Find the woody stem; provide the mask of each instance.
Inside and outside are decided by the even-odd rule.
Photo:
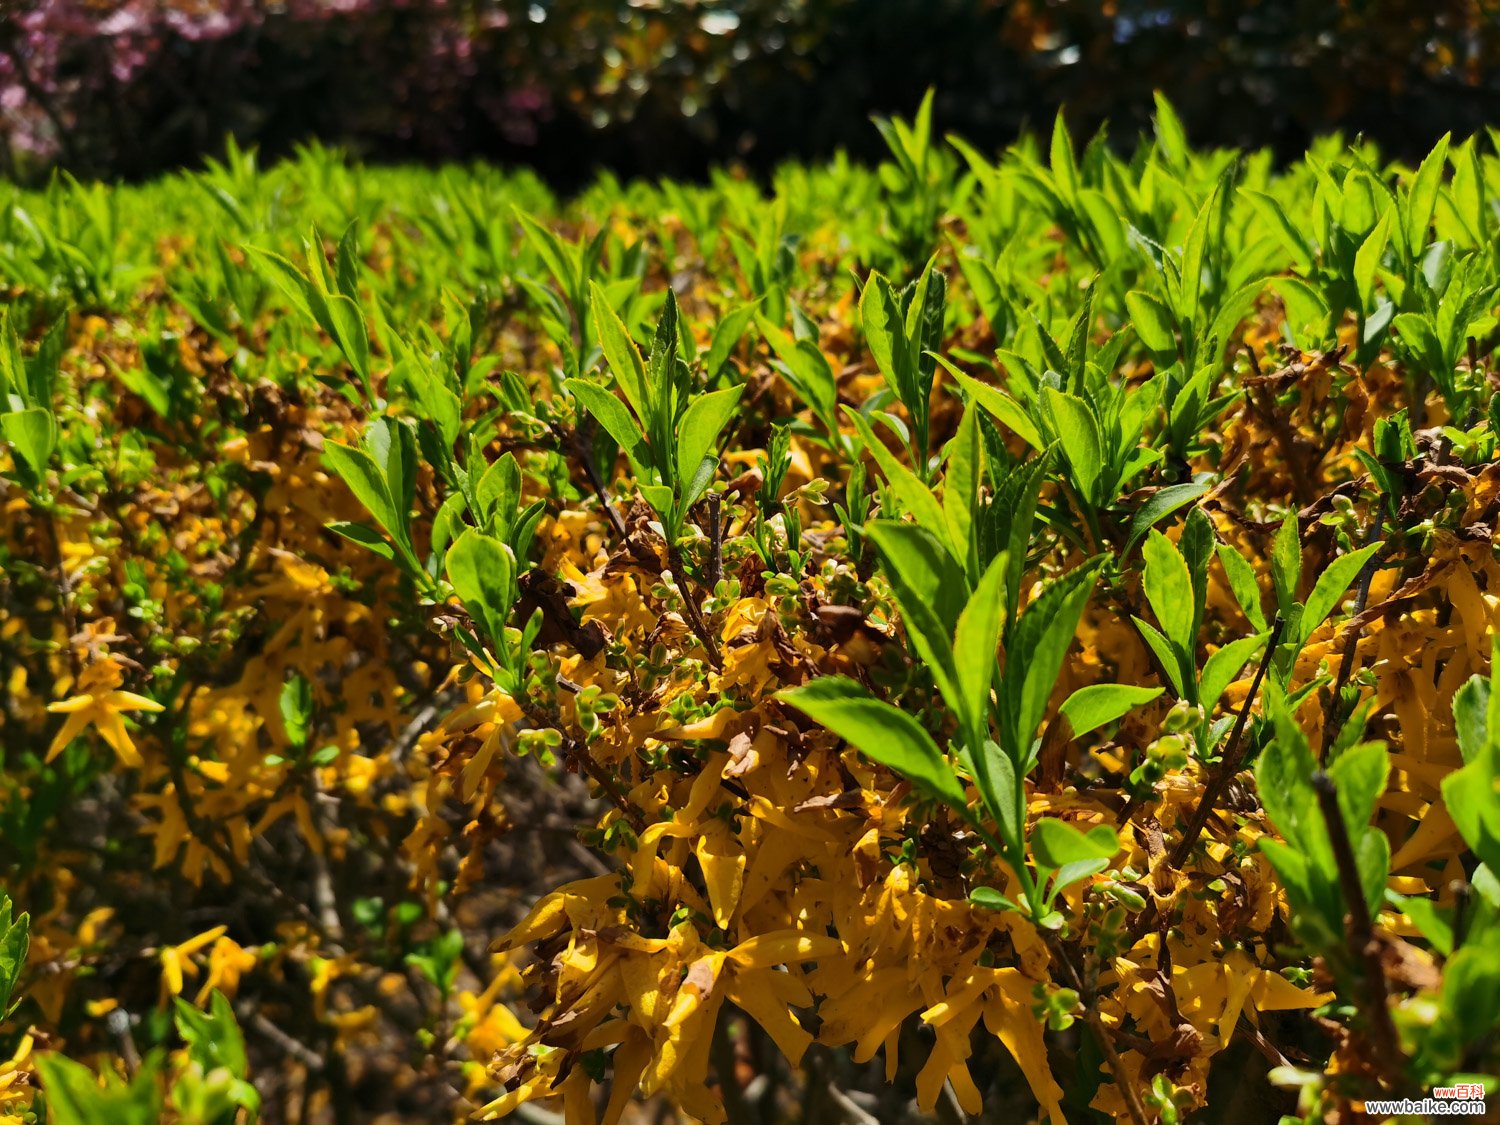
[[[1056,933],[1047,932],[1045,938],[1053,958],[1064,970],[1070,985],[1083,1001],[1084,1019],[1099,1044],[1116,1085],[1120,1091],[1134,1125],[1148,1125],[1148,1119],[1137,1090],[1127,1079],[1123,1062],[1088,993],[1081,974]]]

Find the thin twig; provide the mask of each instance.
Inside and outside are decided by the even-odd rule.
[[[59,591],[59,600],[66,631],[68,635],[66,643],[68,662],[76,685],[81,670],[75,644],[79,631],[74,608],[72,584],[68,575],[57,528],[55,512],[49,507],[40,523],[48,536],[56,568],[56,579]]]
[[[1362,630],[1362,619],[1381,552],[1375,551],[1363,565],[1358,576],[1355,602],[1350,624],[1342,638],[1344,647],[1337,677],[1325,702],[1322,725],[1323,735],[1322,754],[1325,758],[1350,714],[1339,702],[1343,689],[1352,674],[1355,657]],[[1367,532],[1362,548],[1378,541],[1384,526],[1384,515],[1377,510],[1374,521]]]
[[[584,440],[581,428],[575,428],[569,436],[576,456],[583,468],[591,487],[612,524],[622,543],[629,539],[629,533],[623,519],[615,508],[606,485],[600,476]],[[568,441],[561,429],[555,423],[552,428],[561,445]]]
[[[1404,1086],[1407,1063],[1389,1009],[1380,947],[1370,921],[1370,913],[1353,848],[1338,802],[1337,787],[1329,775],[1320,769],[1314,773],[1312,781],[1326,825],[1338,870],[1340,886],[1349,911],[1346,921],[1346,935],[1350,956],[1361,974],[1365,994],[1362,1006],[1369,1028],[1370,1037],[1388,1089],[1399,1090]]]
[[[703,645],[715,670],[723,670],[722,657],[711,632],[693,596],[685,564],[679,549],[675,544],[668,544],[668,563],[682,598],[689,626]]]
[[[708,529],[710,544],[709,582],[710,588],[716,588],[723,575],[723,556],[722,549],[724,528],[721,522],[721,496],[717,493],[710,493],[705,499],[709,527]]]
[[[1271,663],[1285,623],[1279,613],[1273,622],[1263,655],[1245,699],[1238,714],[1219,768],[1204,789],[1187,830],[1170,857],[1172,867],[1179,870],[1185,864],[1224,790],[1240,770],[1244,755],[1243,737],[1251,708]]]
[[[563,750],[566,760],[580,764],[588,775],[599,785],[637,833],[644,831],[645,824],[641,815],[630,802],[616,779],[594,758],[586,744],[563,734]],[[560,729],[560,723],[544,714],[526,698],[519,701],[527,718],[534,727]]]
[[[242,1021],[248,1023],[253,1031],[276,1046],[286,1055],[302,1065],[311,1073],[320,1074],[326,1069],[326,1061],[320,1054],[283,1030],[262,1014],[249,1009],[247,1005],[237,1005],[237,1013]]]
[[[1171,868],[1180,870],[1189,858],[1221,795],[1239,771],[1243,757],[1242,740],[1250,709],[1272,660],[1284,625],[1279,613],[1274,620],[1268,641],[1250,688],[1238,714],[1219,768],[1204,788],[1187,830],[1168,859]],[[1127,933],[1128,945],[1133,946],[1157,921],[1159,910],[1153,898],[1133,920]]]
[[[1134,1125],[1148,1125],[1148,1119],[1135,1086],[1127,1081],[1123,1062],[1099,1016],[1094,998],[1088,991],[1082,976],[1056,934],[1048,934],[1045,939],[1054,958],[1066,972],[1072,988],[1079,994],[1084,1018],[1104,1054],[1106,1063],[1123,1098]]]

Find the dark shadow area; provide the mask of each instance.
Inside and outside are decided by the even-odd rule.
[[[861,158],[879,155],[869,114],[910,113],[928,85],[938,89],[937,122],[994,149],[1066,106],[1075,130],[1086,134],[1108,119],[1114,138],[1125,143],[1148,124],[1153,89],[1165,91],[1200,144],[1272,147],[1282,158],[1299,155],[1311,136],[1335,129],[1363,133],[1397,156],[1421,155],[1444,130],[1467,135],[1491,123],[1500,104],[1500,6],[1475,0],[1263,1],[1119,0],[1115,3],[1027,0],[753,0],[691,4],[665,0],[230,0],[204,4],[189,0],[10,0],[0,5],[0,120],[9,175],[30,180],[57,166],[84,176],[136,179],[201,161],[232,135],[273,159],[310,140],[346,146],[363,160],[428,162],[472,158],[531,165],[560,189],[578,186],[602,168],[626,175],[693,177],[729,160],[759,172],[788,157],[820,157],[842,148]]]

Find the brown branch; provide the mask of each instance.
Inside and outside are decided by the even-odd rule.
[[[1134,1125],[1148,1125],[1148,1119],[1135,1086],[1126,1080],[1123,1061],[1115,1047],[1112,1038],[1103,1024],[1091,991],[1086,986],[1082,976],[1057,935],[1049,933],[1045,938],[1053,957],[1065,971],[1072,987],[1079,995],[1084,1019],[1099,1044],[1115,1082],[1120,1091]]]
[[[629,539],[629,532],[621,516],[614,506],[606,485],[602,479],[585,443],[581,428],[576,427],[566,436],[561,428],[554,422],[552,429],[560,444],[571,444],[576,457],[581,464],[591,487],[609,519],[622,543]]]
[[[1361,1004],[1378,1064],[1384,1072],[1383,1081],[1387,1089],[1398,1090],[1404,1087],[1407,1064],[1389,1008],[1380,946],[1371,924],[1370,913],[1353,848],[1338,801],[1336,784],[1326,772],[1320,769],[1313,774],[1312,782],[1327,828],[1338,871],[1340,886],[1349,910],[1346,920],[1346,935],[1349,953],[1362,978],[1364,996]]]
[[[703,645],[715,670],[723,670],[722,657],[710,629],[693,597],[689,577],[680,551],[675,544],[668,543],[668,563],[683,602],[689,626]]]
[[[66,643],[68,663],[76,684],[81,671],[75,645],[79,630],[74,607],[72,585],[67,573],[66,562],[63,556],[60,537],[57,530],[55,511],[49,506],[45,512],[45,517],[40,522],[48,537],[55,564],[60,606],[68,636]]]
[[[1337,677],[1325,702],[1322,725],[1323,736],[1322,755],[1325,758],[1350,714],[1339,702],[1343,689],[1351,677],[1355,658],[1364,623],[1362,619],[1381,552],[1377,550],[1365,563],[1358,576],[1355,602],[1351,620],[1342,637],[1344,647]],[[1374,520],[1366,535],[1363,546],[1377,542],[1383,529],[1384,515],[1377,510]]]
[[[1170,857],[1172,868],[1180,869],[1185,864],[1224,790],[1240,770],[1244,754],[1243,735],[1247,724],[1249,713],[1273,658],[1284,627],[1284,622],[1279,613],[1274,620],[1262,658],[1237,717],[1219,767],[1203,790],[1193,816],[1185,833]]]

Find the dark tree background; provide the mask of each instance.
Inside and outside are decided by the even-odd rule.
[[[912,111],[927,86],[937,87],[939,124],[993,148],[1046,121],[1064,103],[1075,130],[1089,132],[1106,120],[1120,141],[1149,126],[1153,88],[1171,97],[1197,143],[1274,147],[1283,156],[1298,155],[1312,135],[1335,129],[1365,133],[1396,155],[1421,154],[1445,130],[1464,135],[1500,121],[1500,5],[1493,0],[1125,0],[704,0],[0,0],[0,126],[9,174],[30,179],[57,165],[82,175],[140,177],[213,154],[229,133],[272,158],[309,139],[345,145],[365,159],[431,161],[477,157],[530,164],[560,187],[574,186],[603,166],[624,174],[695,176],[712,163],[735,160],[759,171],[788,156],[874,155],[879,142],[868,115]]]

